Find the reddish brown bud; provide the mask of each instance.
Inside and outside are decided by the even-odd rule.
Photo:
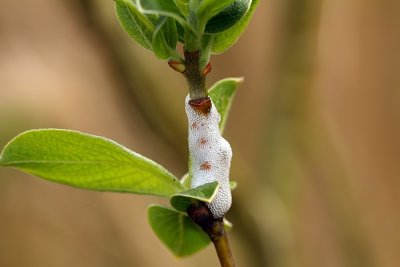
[[[208,63],[202,72],[202,75],[205,76],[210,72],[211,72],[212,68],[212,67],[211,63]]]
[[[208,114],[210,111],[212,104],[212,103],[209,97],[205,97],[207,98],[202,98],[193,100],[189,100],[189,105],[197,111],[202,113],[204,114]]]
[[[182,62],[178,61],[174,61],[170,60],[172,61],[168,61],[168,65],[173,69],[178,72],[183,73],[186,69],[186,67]]]

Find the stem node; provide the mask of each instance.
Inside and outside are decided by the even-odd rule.
[[[213,215],[205,203],[201,202],[198,202],[193,204],[188,208],[187,213],[191,219],[205,231],[208,235],[213,243],[217,253],[221,266],[222,267],[235,267],[235,265],[232,254],[224,227],[223,218],[214,218]]]

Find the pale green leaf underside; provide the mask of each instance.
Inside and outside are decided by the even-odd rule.
[[[6,145],[0,156],[0,166],[12,167],[48,180],[81,188],[102,191],[124,192],[154,195],[168,197],[185,189],[175,177],[160,165],[106,138],[85,134],[77,131],[53,129],[30,130],[17,136]]]
[[[180,12],[178,7],[176,6],[174,1],[170,0],[138,0],[136,1],[138,9],[141,13],[146,14],[150,14],[169,17],[175,20],[181,24],[183,26],[187,26],[185,27],[191,28],[191,25],[189,25],[184,17]]]
[[[150,20],[144,14],[140,13],[134,4],[129,0],[116,0],[115,5],[117,17],[121,25],[125,30],[136,42],[142,46],[147,49],[152,50],[152,38],[154,33],[155,27]]]
[[[176,47],[178,36],[175,22],[173,19],[166,17],[162,17],[159,22],[159,24],[156,29],[153,38],[153,50],[155,54],[158,58],[163,60],[173,58],[176,53]],[[179,54],[177,57],[179,58]]]
[[[188,190],[189,189],[191,188],[191,178],[189,174],[190,173],[185,173],[182,177],[180,181],[183,187]],[[237,183],[238,182],[230,180],[232,181],[229,181],[230,189],[233,190],[237,188]]]
[[[248,25],[258,4],[259,4],[259,0],[252,0],[249,10],[244,16],[243,18],[238,21],[235,25],[227,30],[220,33],[214,35],[213,47],[212,48],[212,53],[219,54],[225,51],[231,47],[238,39],[244,31]]]
[[[190,189],[191,187],[191,178],[189,174],[190,173],[185,173],[182,177],[180,181],[181,183],[185,188],[186,189]]]
[[[219,187],[218,182],[213,182],[211,183],[207,183],[195,188],[180,192],[173,195],[170,200],[171,205],[177,210],[182,212],[186,212],[189,206],[194,203],[198,201],[210,203],[216,195]]]
[[[170,251],[177,257],[183,257],[191,255],[206,247],[210,242],[210,240],[206,233],[201,230],[186,214],[161,206],[153,205],[148,208],[148,220],[151,227],[157,236]]]
[[[221,120],[219,126],[221,133],[223,133],[232,102],[237,89],[239,85],[243,80],[242,78],[228,78],[221,80],[214,84],[209,90],[209,95],[211,98],[221,116]]]
[[[174,0],[175,5],[176,5],[180,12],[180,13],[186,17],[190,16],[189,15],[189,0]]]

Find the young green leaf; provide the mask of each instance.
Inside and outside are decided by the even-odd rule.
[[[171,18],[175,20],[181,24],[183,26],[189,27],[190,29],[190,25],[187,23],[186,19],[180,12],[174,1],[170,0],[137,0],[137,4],[139,11],[143,13],[144,14],[153,14],[161,16],[166,16]]]
[[[233,98],[239,85],[243,80],[242,78],[227,78],[222,80],[221,80],[214,84],[209,90],[209,95],[211,98],[221,116],[221,119],[219,127],[222,134],[224,129],[230,109]]]
[[[209,63],[210,61],[211,50],[213,41],[213,36],[211,35],[204,35],[203,37],[201,51],[202,51],[200,57],[200,69],[204,70]]]
[[[246,14],[250,7],[252,0],[236,0],[220,12],[209,20],[206,25],[205,32],[211,34],[219,33],[228,29],[234,25]]]
[[[178,41],[182,43],[186,42],[184,41],[185,37],[184,36],[185,34],[185,30],[181,24],[177,23],[176,24],[178,36]]]
[[[115,5],[117,17],[121,25],[124,29],[136,42],[142,46],[147,49],[152,50],[152,38],[154,33],[155,27],[152,23],[150,19],[138,11],[135,5],[129,0],[116,0]]]
[[[191,187],[191,175],[190,177],[189,173],[185,173],[182,177],[180,181],[181,183],[185,188],[186,189],[190,189]],[[232,181],[229,181],[230,189],[233,190],[237,188],[237,183],[238,182],[230,180]]]
[[[189,15],[189,0],[174,0],[174,2],[177,7],[182,15],[187,18]]]
[[[244,31],[248,25],[258,4],[259,4],[259,0],[252,0],[250,7],[248,11],[243,18],[233,26],[225,31],[214,35],[214,40],[212,49],[212,53],[217,54],[221,53],[225,51],[231,47],[238,39]]]
[[[209,19],[213,17],[223,10],[235,1],[236,0],[202,0],[199,4],[197,11],[197,17],[200,22],[201,27],[204,27]],[[204,30],[204,28],[203,29],[200,30]]]
[[[106,138],[90,135],[71,130],[43,129],[24,132],[16,137],[7,144],[0,155],[0,166],[12,167],[48,180],[81,188],[102,191],[127,192],[168,197],[185,189],[175,177],[160,165]]]
[[[177,210],[182,212],[186,212],[189,206],[193,203],[197,201],[205,202],[210,203],[216,195],[218,190],[219,185],[217,181],[213,182],[204,184],[198,187],[181,192],[175,194],[171,197],[170,202],[173,207]]]
[[[158,58],[163,60],[170,59],[179,60],[180,57],[176,51],[176,46],[178,39],[178,35],[176,25],[174,20],[170,18],[166,17],[160,17],[160,19],[153,37],[153,50],[155,54]]]
[[[190,189],[191,187],[191,178],[189,174],[190,173],[185,173],[182,177],[180,181],[181,183],[185,188],[186,189]]]
[[[178,257],[183,257],[191,255],[206,247],[210,242],[208,235],[204,232],[185,214],[162,206],[153,205],[148,208],[148,220],[151,227],[157,236],[174,255]]]

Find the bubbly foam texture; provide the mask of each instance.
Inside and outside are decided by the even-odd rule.
[[[189,131],[188,138],[190,158],[190,168],[192,175],[191,187],[194,188],[207,183],[218,181],[220,186],[216,196],[212,202],[208,205],[210,210],[215,218],[222,218],[229,209],[232,202],[231,192],[229,184],[229,173],[232,154],[232,150],[229,143],[222,137],[219,128],[219,123],[221,118],[213,103],[210,112],[206,114],[197,111],[189,105],[189,95],[185,101],[185,108],[189,124]]]

